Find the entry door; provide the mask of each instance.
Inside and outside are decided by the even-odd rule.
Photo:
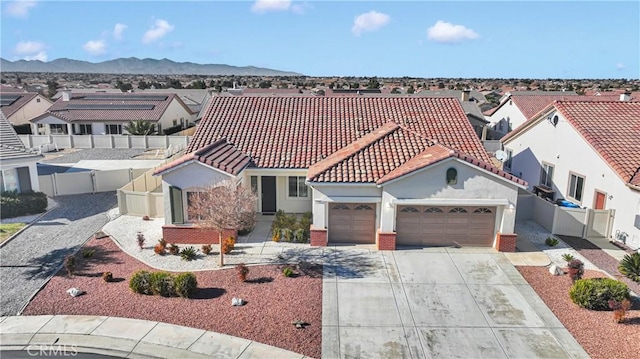
[[[261,176],[262,200],[262,213],[276,213],[276,176]]]
[[[606,194],[598,191],[596,191],[595,194],[595,198],[594,209],[598,210],[600,209],[604,209],[605,205]]]

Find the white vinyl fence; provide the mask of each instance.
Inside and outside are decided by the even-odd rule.
[[[66,173],[54,173],[50,175],[42,176],[38,176],[40,191],[52,197],[66,195],[115,191],[142,174],[149,169],[119,169],[117,170],[93,171]]]
[[[129,148],[150,149],[185,148],[190,139],[190,136],[145,136],[123,135],[18,135],[27,148],[38,148],[49,145],[59,149],[66,148]]]
[[[611,235],[612,227],[615,215],[615,210],[611,209],[607,210],[598,210],[583,208],[570,208],[558,206],[546,200],[532,194],[518,195],[518,203],[516,215],[516,220],[532,220],[540,225],[553,234],[570,236],[583,238],[592,237],[600,237],[609,238]]]

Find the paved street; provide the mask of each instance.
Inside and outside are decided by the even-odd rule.
[[[32,294],[42,286],[61,264],[65,256],[75,250],[108,222],[107,211],[115,206],[117,202],[115,192],[104,192],[106,193],[88,194],[56,197],[57,207],[43,217],[39,221],[23,231],[0,249],[0,289],[1,295],[0,316],[15,315],[27,302]]]

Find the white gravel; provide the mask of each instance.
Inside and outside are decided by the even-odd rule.
[[[589,261],[577,251],[552,234],[535,222],[530,220],[526,221],[517,221],[515,231],[520,238],[526,238],[535,246],[546,254],[550,259],[552,263],[561,267],[566,267],[567,263],[562,257],[562,255],[569,253],[575,258],[581,260],[584,264],[584,268],[587,269],[599,271],[597,267]],[[545,244],[545,242],[548,237],[555,237],[560,242],[555,246],[551,247]]]

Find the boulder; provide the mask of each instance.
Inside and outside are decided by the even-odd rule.
[[[552,275],[556,276],[563,275],[564,273],[563,269],[560,267],[556,265],[552,265],[549,267],[549,271]]]

